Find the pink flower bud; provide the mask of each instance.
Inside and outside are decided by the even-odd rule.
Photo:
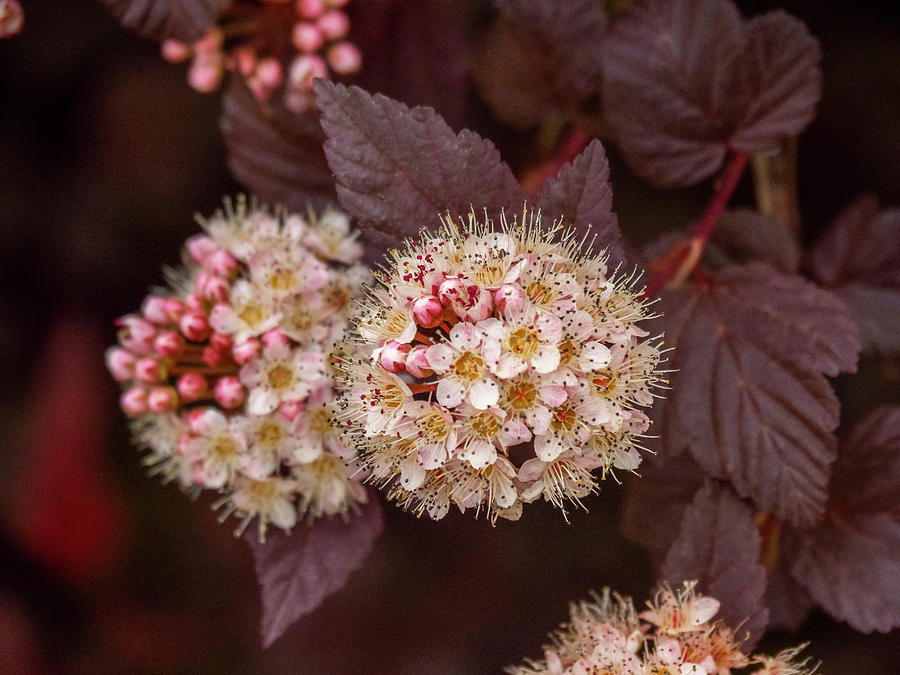
[[[202,358],[205,363],[211,367],[214,368],[227,364],[231,360],[228,352],[224,352],[217,350],[211,346],[206,346],[203,351]]]
[[[320,57],[313,55],[301,55],[293,60],[290,67],[288,79],[290,87],[305,91],[312,91],[312,79],[326,77],[328,73],[327,67],[325,63]]]
[[[185,346],[184,338],[178,333],[174,331],[166,331],[158,335],[154,342],[154,348],[156,352],[164,358],[173,359],[179,358],[183,353]]]
[[[134,376],[135,356],[130,352],[119,347],[112,347],[106,350],[105,358],[107,367],[114,379],[118,381],[126,381],[131,380]]]
[[[232,350],[232,355],[236,363],[240,365],[245,365],[259,356],[262,350],[262,346],[258,339],[252,338],[234,346]]]
[[[165,364],[152,357],[145,357],[136,361],[135,366],[135,377],[138,381],[150,384],[157,384],[165,381],[168,375],[168,370]]]
[[[203,263],[205,269],[221,277],[228,277],[234,274],[238,268],[238,262],[230,252],[226,250],[220,249],[209,256]]]
[[[417,325],[426,328],[433,328],[439,325],[443,321],[444,308],[437,296],[423,296],[413,301],[412,306],[413,317]]]
[[[256,75],[265,86],[270,89],[274,89],[281,84],[283,77],[283,72],[281,64],[275,58],[265,58],[260,61],[256,69]]]
[[[212,239],[206,234],[199,234],[191,237],[185,243],[186,249],[191,258],[201,264],[213,253],[219,248]]]
[[[232,346],[232,339],[230,335],[214,331],[210,337],[210,343],[212,347],[218,351],[227,352],[231,350]]]
[[[348,42],[340,42],[329,49],[327,56],[328,62],[334,72],[340,75],[350,75],[359,72],[362,64],[362,56],[358,48],[354,45]]]
[[[202,435],[205,427],[205,416],[209,409],[207,408],[195,408],[189,412],[187,421],[190,429],[194,434]],[[184,434],[179,440],[179,448],[183,455],[184,453],[183,445],[188,441],[192,439],[189,434]]]
[[[195,293],[191,293],[186,296],[184,302],[185,310],[187,311],[204,313],[206,305],[206,303],[201,296]],[[183,313],[181,319],[185,315]]]
[[[452,302],[457,302],[468,296],[465,282],[461,279],[457,277],[450,277],[441,282],[438,292],[438,296],[442,304],[446,306],[450,306]]]
[[[307,18],[315,18],[322,14],[325,8],[323,0],[296,0],[296,10],[298,14]]]
[[[428,361],[426,354],[427,347],[421,345],[412,349],[407,356],[405,364],[407,371],[416,378],[425,378],[431,376],[433,372]]]
[[[278,410],[287,420],[292,421],[305,409],[305,402],[301,401],[294,401],[282,403]]]
[[[262,335],[262,342],[265,347],[268,347],[275,344],[279,344],[285,346],[289,346],[289,341],[287,337],[277,329],[272,329]]]
[[[506,284],[497,289],[494,294],[494,301],[496,308],[500,311],[510,315],[518,315],[524,308],[526,304],[526,296],[523,290],[518,285],[512,284]]]
[[[197,52],[204,54],[214,53],[219,51],[223,43],[224,36],[222,31],[218,29],[212,29],[204,35],[201,39],[194,43],[194,47]]]
[[[200,312],[192,311],[184,315],[179,322],[179,326],[182,333],[187,339],[196,342],[202,342],[210,335],[211,329],[206,314]]]
[[[24,11],[18,0],[3,0],[0,4],[0,38],[8,38],[20,33],[24,25]]]
[[[328,39],[335,40],[345,37],[349,31],[350,24],[347,16],[344,12],[337,10],[330,10],[318,18],[317,25],[323,35]]]
[[[166,309],[166,299],[158,296],[147,295],[142,304],[141,313],[144,318],[157,325],[165,325],[170,322],[168,313]]]
[[[117,325],[122,326],[118,334],[119,343],[127,350],[140,355],[149,354],[153,349],[153,341],[157,333],[156,327],[148,321],[133,315],[129,315],[116,320]]]
[[[147,412],[147,391],[141,387],[132,387],[123,393],[120,399],[120,407],[126,414],[134,416]]]
[[[233,54],[235,63],[239,72],[246,77],[253,73],[257,64],[256,54],[250,47],[238,47]]]
[[[197,288],[198,292],[203,298],[212,302],[224,302],[229,298],[231,290],[231,286],[226,280],[219,276],[208,274],[200,274],[197,280]]]
[[[190,45],[174,40],[166,40],[162,43],[161,50],[161,55],[167,62],[176,64],[186,61],[191,55],[192,50]]]
[[[304,22],[299,22],[294,25],[292,33],[292,42],[299,52],[310,54],[319,50],[325,42],[322,33],[316,25]]]
[[[191,87],[198,92],[203,93],[209,93],[216,90],[220,85],[223,74],[222,70],[217,63],[206,60],[201,60],[195,59],[191,65],[188,72],[188,82]]]
[[[492,295],[489,290],[483,288],[479,288],[473,292],[470,288],[470,299],[465,307],[453,307],[458,316],[465,321],[476,322],[484,320],[491,316],[493,312],[493,304]]]
[[[246,391],[236,376],[226,376],[219,379],[215,386],[214,395],[217,402],[223,407],[227,409],[235,408],[242,404],[246,396]]]
[[[173,411],[178,408],[179,402],[178,394],[173,387],[160,387],[152,390],[147,399],[147,407],[153,412],[160,414]]]
[[[189,403],[197,400],[205,396],[208,390],[208,384],[205,378],[198,373],[186,373],[179,378],[176,385],[178,392],[185,403]]]
[[[387,371],[395,374],[404,372],[406,369],[405,360],[412,347],[408,344],[403,344],[392,340],[385,345],[380,351],[379,359],[381,364]]]
[[[165,301],[167,315],[171,323],[178,323],[183,315],[185,311],[184,303],[179,300],[172,298],[170,298]]]

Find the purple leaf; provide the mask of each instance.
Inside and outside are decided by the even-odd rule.
[[[802,22],[782,11],[774,11],[747,21],[745,28],[745,42],[741,54],[731,66],[729,93],[723,109],[734,132],[729,142],[731,147],[738,150],[753,151],[776,147],[780,138],[797,135],[805,129],[812,120],[822,92],[822,78],[819,66],[821,55],[818,43]]]
[[[900,406],[885,406],[873,412],[853,428],[843,443],[831,486],[831,498],[825,520],[812,531],[791,531],[785,541],[785,554],[793,577],[804,584],[817,603],[833,616],[864,632],[878,631],[887,632],[900,624],[900,554],[900,418]]]
[[[843,211],[816,245],[810,261],[811,272],[816,279],[838,292],[850,306],[858,323],[866,350],[882,354],[889,354],[900,351],[900,209],[879,210],[878,202],[873,195],[864,195]]]
[[[673,458],[665,458],[646,467],[642,466],[639,477],[628,478],[626,495],[621,524],[623,534],[632,541],[647,549],[655,564],[661,563],[677,535],[684,511],[704,482],[704,472],[687,453]]]
[[[622,260],[622,239],[617,217],[612,211],[612,190],[609,180],[609,167],[607,158],[601,142],[594,139],[588,146],[573,162],[562,167],[556,176],[546,182],[537,198],[537,203],[543,215],[550,219],[563,218],[563,223],[575,229],[580,238],[585,237],[589,243],[596,237],[596,243],[593,248],[597,250],[605,248],[609,251],[612,262]]]
[[[857,332],[845,305],[834,295],[816,287],[798,276],[784,276],[766,264],[757,263],[724,269],[711,278],[709,289],[685,288],[664,294],[662,306],[668,343],[674,346],[669,366],[678,372],[673,376],[671,396],[654,406],[663,451],[674,455],[687,448],[708,474],[731,481],[740,495],[753,498],[759,507],[804,528],[820,520],[824,507],[830,467],[836,456],[836,440],[832,433],[838,422],[838,401],[824,376],[855,370],[859,345]]]
[[[261,634],[264,647],[268,647],[301,617],[315,609],[328,596],[341,588],[353,572],[359,569],[383,527],[382,505],[376,498],[371,500],[362,506],[362,512],[345,523],[339,519],[318,519],[312,526],[300,525],[289,536],[280,531],[271,535],[265,543],[259,543],[255,531],[245,538],[252,550],[262,595],[262,611]]]
[[[797,629],[806,619],[815,604],[812,598],[803,586],[796,581],[790,573],[788,562],[781,561],[776,566],[770,577],[765,596],[765,603],[770,612],[769,623],[769,628],[778,628],[792,631]]]
[[[280,99],[267,103],[258,101],[240,77],[232,76],[225,96],[223,116],[220,123],[228,150],[228,162],[233,176],[258,197],[271,204],[281,204],[303,213],[311,202],[315,207],[335,199],[333,183],[322,148],[323,136],[318,120],[318,112],[314,110],[303,114],[297,114],[287,109]]]
[[[607,25],[607,17],[602,3],[591,0],[570,0],[566,2],[547,2],[543,0],[497,0],[500,17],[484,36],[475,55],[473,73],[480,94],[500,120],[517,128],[528,128],[550,117],[573,117],[579,105],[586,99],[599,93],[601,40]]]
[[[744,23],[731,0],[637,0],[611,28],[604,43],[603,72],[603,97],[606,117],[630,166],[639,174],[660,185],[679,186],[694,184],[718,171],[728,150],[760,150],[776,146],[782,136],[798,134],[811,120],[822,89],[818,46],[803,24],[782,12],[774,12]]]
[[[467,67],[469,50],[464,30],[465,4],[456,0],[400,0],[396,2],[352,2],[347,8],[351,17],[351,39],[363,53],[363,68],[355,81],[361,86],[402,101],[409,105],[425,105],[435,108],[452,125],[461,125],[464,118],[468,90]]]
[[[761,540],[753,521],[754,514],[751,507],[738,498],[728,486],[708,480],[685,510],[678,536],[668,553],[662,568],[662,578],[673,584],[696,578],[699,591],[720,600],[721,606],[717,618],[721,619],[741,637],[747,634],[747,641],[742,645],[743,651],[751,651],[765,630],[769,613],[763,602],[766,585],[766,569],[760,564]]]
[[[325,152],[336,181],[338,198],[348,212],[362,221],[362,233],[375,246],[397,246],[403,238],[417,235],[421,228],[438,224],[438,215],[449,212],[453,218],[467,214],[472,209],[479,215],[486,208],[491,217],[497,217],[504,208],[510,213],[518,213],[526,197],[508,166],[502,162],[494,145],[466,129],[456,135],[433,109],[422,107],[413,108],[381,95],[372,96],[361,89],[318,80],[315,86],[326,137]]]
[[[170,39],[185,42],[194,42],[204,35],[214,24],[220,10],[227,4],[226,0],[101,0],[125,27],[144,37],[159,41]]]
[[[714,248],[732,261],[741,262],[761,261],[769,263],[783,273],[794,273],[798,271],[800,256],[799,247],[788,229],[773,219],[751,209],[728,210],[717,225],[710,241]]]

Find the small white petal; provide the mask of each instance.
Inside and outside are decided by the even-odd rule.
[[[442,405],[449,408],[457,406],[464,400],[466,392],[464,387],[458,380],[447,378],[443,378],[438,382],[436,394],[438,402]]]
[[[535,438],[535,452],[538,458],[547,463],[554,461],[566,448],[566,445],[557,437],[553,434],[546,434]]]
[[[582,370],[589,371],[606,367],[611,361],[611,353],[609,347],[598,341],[593,341],[584,346],[581,353],[580,363]]]
[[[260,388],[256,388],[251,391],[247,400],[247,409],[250,414],[257,415],[265,415],[274,411],[279,403],[279,398],[276,393]]]
[[[560,354],[558,348],[554,345],[544,345],[539,348],[538,352],[531,360],[531,364],[538,373],[550,373],[558,367],[560,362]]]
[[[493,380],[483,379],[475,381],[470,388],[468,395],[468,399],[472,406],[480,410],[486,410],[488,407],[496,405],[499,399],[499,388]]]
[[[399,466],[400,470],[400,481],[405,490],[414,490],[420,488],[426,478],[426,472],[415,456],[402,461]]]

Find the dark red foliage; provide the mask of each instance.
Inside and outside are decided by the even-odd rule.
[[[101,0],[126,27],[145,37],[159,41],[171,39],[183,42],[192,42],[197,40],[214,25],[218,13],[227,4],[227,0]]]

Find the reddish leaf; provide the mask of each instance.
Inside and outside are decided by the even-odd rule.
[[[745,633],[749,636],[743,646],[744,651],[751,651],[765,630],[769,613],[763,602],[766,585],[766,572],[760,560],[761,540],[753,520],[754,511],[727,486],[708,480],[684,512],[679,534],[668,553],[662,568],[662,578],[672,583],[697,578],[699,591],[719,599],[721,607],[717,616],[742,637]]]
[[[570,0],[566,2],[547,2],[543,0],[498,0],[496,4],[500,12],[500,18],[483,37],[475,56],[473,72],[480,94],[500,120],[515,127],[526,128],[554,116],[570,117],[577,106],[590,96],[599,93],[601,40],[607,25],[607,17],[602,3],[591,0]]]
[[[111,477],[105,474],[102,452],[109,420],[112,413],[107,374],[104,370],[101,357],[106,341],[98,321],[80,317],[54,317],[35,378],[35,387],[22,432],[25,455],[20,481],[14,487],[11,524],[26,549],[45,565],[69,579],[78,582],[96,579],[116,563],[123,541],[124,513],[120,497],[112,488]]]
[[[289,536],[280,531],[270,535],[265,543],[259,543],[255,530],[245,537],[253,552],[256,571],[261,587],[263,609],[261,627],[263,646],[268,647],[301,617],[317,608],[325,598],[343,587],[351,574],[362,566],[383,526],[381,502],[374,498],[362,506],[361,514],[353,517],[346,523],[338,519],[319,519],[312,526],[300,525]]]
[[[468,130],[455,134],[432,108],[411,108],[381,95],[372,96],[358,87],[349,88],[319,79],[316,83],[317,102],[322,112],[322,125],[328,138],[325,144],[326,156],[336,179],[338,198],[345,209],[363,222],[362,233],[376,246],[396,246],[405,237],[415,236],[421,228],[437,224],[438,215],[448,212],[454,217],[466,214],[473,208],[478,215],[485,209],[496,218],[504,207],[509,213],[518,213],[525,199],[524,194],[507,165],[502,162],[494,145]]]
[[[877,199],[872,195],[864,195],[843,211],[816,245],[810,261],[811,270],[815,278],[838,292],[849,304],[859,325],[866,350],[889,355],[900,350],[900,209],[879,210]]]
[[[728,93],[723,110],[730,125],[734,130],[729,142],[730,146],[738,150],[753,151],[776,147],[780,138],[797,135],[813,120],[822,89],[822,78],[819,66],[821,55],[818,43],[802,22],[782,11],[775,11],[749,20],[745,27],[745,41],[742,53],[731,66]]]
[[[811,531],[790,532],[786,542],[786,555],[793,577],[805,585],[815,601],[833,616],[864,632],[879,631],[886,632],[900,624],[900,555],[900,406],[885,406],[873,412],[854,427],[842,444],[831,487],[830,505],[824,521]]]
[[[220,10],[227,4],[226,0],[101,0],[112,12],[124,26],[144,37],[159,41],[170,39],[185,42],[193,42],[197,40],[213,26]]]
[[[724,269],[713,277],[709,289],[683,288],[665,295],[662,302],[667,342],[675,347],[669,366],[678,371],[673,378],[671,397],[654,405],[663,449],[673,455],[687,448],[707,473],[731,481],[742,496],[753,498],[759,507],[799,526],[810,526],[822,517],[830,467],[836,456],[836,441],[832,433],[838,422],[838,402],[823,374],[833,376],[839,372],[855,370],[859,344],[855,326],[840,299],[796,276],[783,275],[767,265],[758,263]]]
[[[603,63],[605,112],[628,163],[638,174],[665,186],[691,185],[718,171],[728,149],[759,150],[774,147],[783,136],[798,134],[811,120],[822,89],[818,46],[803,24],[780,11],[744,23],[731,0],[637,0],[612,27],[605,42]]]
[[[551,219],[562,217],[564,223],[574,228],[589,244],[596,236],[595,250],[608,249],[612,261],[622,260],[622,239],[617,217],[612,211],[612,190],[609,180],[609,167],[607,158],[601,142],[595,139],[573,162],[562,167],[556,176],[546,182],[537,198],[537,203],[545,216]]]
[[[704,482],[704,472],[687,453],[677,457],[664,459],[641,468],[641,476],[628,479],[626,496],[621,523],[623,534],[632,541],[647,549],[655,563],[661,563],[678,534],[684,512]]]
[[[805,588],[794,579],[789,570],[789,563],[783,561],[776,565],[775,569],[770,577],[765,596],[765,603],[770,612],[769,627],[795,631],[805,621],[815,604],[813,600]]]
[[[412,105],[426,105],[434,108],[452,125],[462,125],[466,106],[468,85],[467,71],[469,51],[464,26],[466,4],[457,0],[399,0],[395,2],[354,2],[347,5],[351,18],[351,39],[363,52],[363,66],[355,82],[370,91],[375,91]]]
[[[744,208],[726,211],[715,229],[710,242],[716,250],[732,261],[739,262],[761,261],[769,263],[782,272],[789,273],[797,272],[800,258],[800,251],[796,241],[787,228],[771,218],[765,216],[754,210]]]
[[[318,206],[335,198],[332,180],[321,145],[324,139],[316,110],[301,115],[288,110],[279,99],[266,103],[258,101],[240,77],[231,77],[224,101],[223,116],[220,123],[228,150],[228,162],[233,176],[258,197],[271,204],[281,204],[304,213],[309,203]]]

